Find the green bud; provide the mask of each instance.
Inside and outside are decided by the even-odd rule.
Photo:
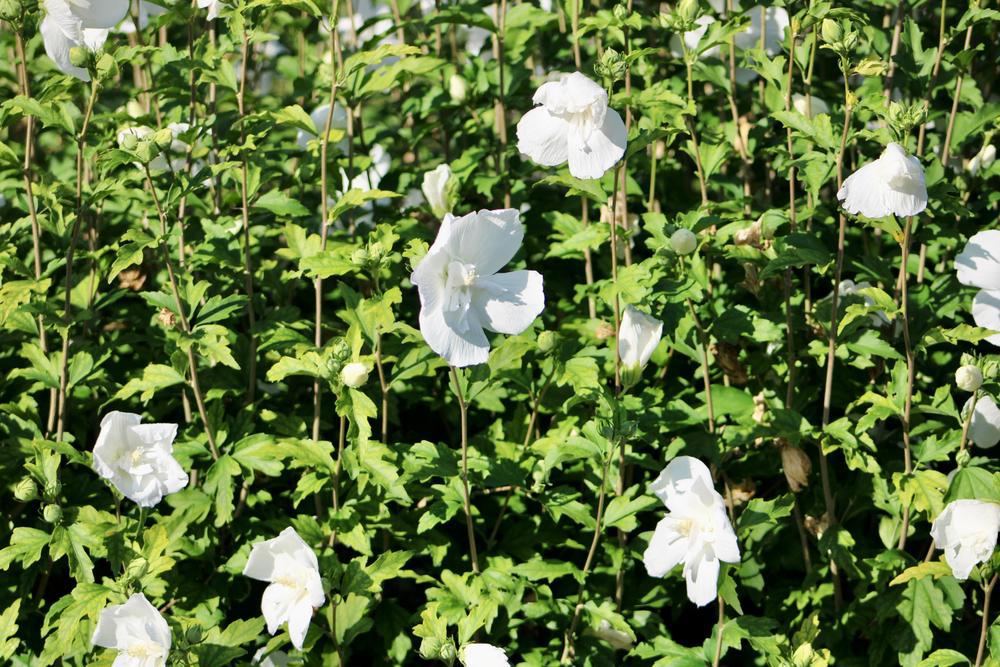
[[[457,656],[456,648],[453,642],[449,639],[448,641],[442,643],[438,651],[438,658],[449,665],[452,664]]]
[[[968,448],[967,448],[957,453],[956,458],[956,464],[958,468],[962,468],[967,467],[971,459],[971,454]]]
[[[369,259],[368,249],[361,247],[352,252],[351,257],[351,263],[356,266],[363,267],[368,263]]]
[[[36,482],[31,477],[25,477],[18,482],[14,487],[13,494],[16,499],[21,502],[29,502],[38,499],[38,490]]]
[[[61,494],[62,486],[60,482],[56,481],[49,484],[47,484],[44,489],[44,493],[47,498],[56,498]]]
[[[98,59],[95,68],[98,78],[105,80],[114,78],[119,74],[119,69],[116,61],[114,57],[107,53],[103,53]]]
[[[144,557],[139,557],[132,560],[127,567],[125,573],[127,578],[131,580],[138,580],[145,576],[148,573],[149,565],[148,561]]]
[[[55,504],[49,504],[44,507],[43,512],[43,519],[50,524],[57,524],[62,520],[63,512],[60,506]]]
[[[857,44],[859,39],[859,33],[853,30],[846,33],[843,40],[843,47],[845,51],[849,52],[853,51]]]
[[[539,333],[537,339],[537,345],[540,352],[544,353],[548,353],[554,349],[557,343],[557,333],[546,330]]]
[[[135,151],[141,162],[147,164],[153,160],[159,153],[159,150],[156,144],[152,140],[145,138],[138,141]]]
[[[627,389],[641,382],[643,367],[638,365],[621,366],[621,378],[622,386]]]
[[[90,59],[90,52],[83,47],[75,46],[70,49],[69,56],[70,63],[74,66],[82,68],[86,68]]]
[[[680,228],[673,233],[670,238],[671,245],[675,252],[680,255],[685,255],[693,253],[698,248],[698,240],[696,235],[691,231],[684,228]]]
[[[843,31],[839,23],[831,19],[824,19],[821,28],[821,35],[824,42],[831,45],[840,41],[843,35]]]
[[[11,21],[19,17],[21,13],[21,8],[19,0],[0,0],[0,19]]]
[[[693,22],[697,17],[699,7],[697,0],[681,0],[677,7],[677,14],[680,19],[685,22]]]
[[[138,144],[138,138],[133,132],[127,132],[122,135],[120,143],[122,148],[129,151],[135,151]]]
[[[885,63],[876,58],[865,58],[855,67],[854,72],[863,76],[881,76],[887,71],[887,67]],[[895,102],[890,105],[890,118],[893,118],[893,110],[892,105],[895,105],[896,119],[902,112],[902,106]],[[849,37],[853,36],[856,41],[857,33],[851,32]],[[845,38],[845,45],[849,49],[853,47],[853,44],[849,45],[846,44],[847,40]]]
[[[152,139],[160,150],[166,150],[170,148],[174,140],[173,132],[168,128],[163,128],[154,133]]]
[[[203,638],[203,633],[201,627],[198,625],[192,625],[187,628],[185,632],[185,638],[188,644],[197,644],[201,642]]]
[[[613,83],[623,79],[628,66],[623,56],[613,48],[606,48],[599,61],[595,66],[595,71],[600,77]]]
[[[624,21],[628,16],[628,10],[626,6],[622,4],[618,4],[613,9],[613,14],[616,20],[620,22]]]

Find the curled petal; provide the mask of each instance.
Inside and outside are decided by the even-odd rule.
[[[601,127],[588,133],[575,128],[571,131],[568,147],[568,155],[569,171],[574,177],[584,179],[594,179],[599,178],[623,157],[627,143],[627,133],[625,125],[617,111],[608,109]]]
[[[474,301],[479,318],[485,328],[498,333],[516,335],[527,329],[544,308],[545,304],[542,275],[535,271],[522,270],[506,273],[500,273],[479,281],[478,285],[482,291],[482,298]]]
[[[718,578],[720,567],[720,563],[714,552],[707,545],[700,550],[689,556],[685,564],[684,571],[687,587],[687,593],[689,600],[698,606],[704,606],[716,599],[718,587]]]
[[[546,107],[538,107],[525,113],[517,125],[518,150],[538,164],[544,166],[556,166],[568,161],[568,135],[570,131],[570,124],[561,117],[551,114]]]
[[[658,522],[648,546],[643,555],[643,560],[647,573],[654,577],[663,577],[684,560],[686,554],[690,547],[690,539],[682,528],[682,522],[668,515]]]
[[[962,251],[955,259],[955,266],[959,282],[966,285],[988,290],[1000,290],[1000,230],[986,230],[978,233],[971,237]]]

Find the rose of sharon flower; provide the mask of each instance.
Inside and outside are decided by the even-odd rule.
[[[990,168],[996,159],[996,147],[991,144],[985,144],[980,150],[969,162],[967,168],[969,172],[972,176],[977,176],[981,170],[986,170]]]
[[[223,5],[222,0],[197,0],[198,7],[202,9],[208,9],[207,19],[210,20],[216,19],[219,15]]]
[[[448,164],[441,164],[433,170],[425,173],[422,182],[422,191],[427,202],[435,216],[440,218],[451,211],[449,191],[449,183],[452,178],[452,172]]]
[[[698,606],[704,606],[716,598],[720,561],[735,563],[741,559],[735,534],[727,516],[724,501],[714,487],[709,470],[700,460],[685,455],[672,460],[650,486],[650,490],[664,502],[669,512],[658,524],[643,557],[648,574],[655,577],[663,577],[677,565],[683,563],[683,571],[687,584],[687,597]]]
[[[621,320],[618,338],[618,351],[622,368],[622,381],[627,386],[631,386],[639,381],[643,369],[661,339],[663,326],[662,322],[638,310],[631,305],[627,305]]]
[[[452,366],[461,367],[485,363],[491,346],[483,330],[515,335],[527,329],[544,308],[543,278],[538,272],[526,270],[498,273],[513,257],[522,243],[524,232],[517,209],[480,210],[455,219],[451,214],[446,214],[434,243],[411,275],[411,282],[418,288],[421,304],[419,319],[420,329],[429,346]]]
[[[962,284],[981,288],[973,300],[972,309],[973,318],[976,326],[1000,332],[1000,230],[986,230],[978,233],[971,237],[962,252],[956,257],[955,264],[958,280]],[[1000,347],[1000,333],[985,339],[992,344]]]
[[[97,625],[91,640],[91,645],[114,649],[120,653],[114,662],[114,667],[162,667],[166,665],[171,643],[171,633],[164,618],[142,593],[135,593],[124,604],[108,606],[101,611]]]
[[[270,582],[263,595],[261,606],[270,634],[274,635],[280,626],[287,623],[289,636],[293,645],[301,651],[314,610],[324,604],[325,598],[318,568],[318,561],[314,552],[292,528],[288,527],[280,533],[278,537],[254,544],[243,572],[246,577]]]
[[[975,566],[990,559],[996,546],[998,533],[1000,529],[1000,505],[995,503],[969,499],[961,499],[950,502],[934,521],[930,533],[937,547],[945,551],[945,558],[957,580],[966,580]]]
[[[626,128],[619,114],[608,106],[608,94],[603,88],[579,72],[563,75],[559,80],[543,84],[535,93],[533,101],[538,106],[525,114],[517,125],[518,150],[542,166],[556,166],[568,161],[569,171],[574,177],[584,179],[598,179],[624,156],[627,140]]]
[[[968,434],[971,441],[981,448],[993,448],[1000,440],[1000,410],[991,396],[981,396],[976,400]],[[973,400],[971,397],[963,407],[962,414],[966,414]]]
[[[844,182],[837,195],[847,212],[871,218],[879,218],[891,215],[903,217],[917,215],[926,208],[928,198],[923,169],[918,159],[907,154],[898,143],[893,142],[887,145],[880,158],[865,165],[849,176]]]
[[[86,69],[73,65],[70,61],[70,50],[75,47],[84,47],[92,51],[99,50],[106,40],[110,30],[128,14],[129,0],[44,0],[45,16],[39,28],[42,36],[46,53],[56,64],[63,73],[84,81],[90,81],[90,76]]]
[[[153,507],[166,495],[179,491],[188,484],[188,475],[172,456],[172,444],[176,436],[178,426],[174,424],[142,424],[140,415],[114,411],[104,417],[93,453],[93,469],[102,477],[110,481],[122,494],[142,507]]]
[[[479,643],[471,643],[465,645],[461,651],[461,656],[462,662],[465,667],[509,667],[509,661],[504,650],[489,644]]]

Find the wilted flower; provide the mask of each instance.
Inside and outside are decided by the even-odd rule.
[[[856,295],[861,298],[867,306],[875,306],[875,300],[870,296],[858,294],[858,290],[872,288],[871,284],[866,281],[858,283],[848,279],[843,279],[838,287],[838,294],[842,297]],[[890,320],[883,310],[879,310],[870,314],[869,318],[873,326],[879,327],[884,325],[889,324]]]
[[[1000,529],[1000,505],[995,503],[969,499],[961,499],[950,502],[933,522],[930,533],[937,547],[945,551],[945,559],[951,568],[955,578],[959,580],[967,579],[975,565],[986,561],[992,556]]]
[[[643,557],[648,574],[655,577],[663,577],[678,564],[683,563],[688,598],[698,606],[704,606],[716,598],[720,561],[734,563],[739,562],[740,554],[735,534],[727,516],[723,497],[715,490],[708,467],[699,460],[688,456],[673,459],[650,486],[650,490],[664,502],[669,512],[658,524]]]
[[[619,114],[608,106],[608,94],[603,88],[579,72],[574,72],[554,81],[543,84],[535,93],[533,100],[537,107],[524,114],[517,126],[518,150],[542,166],[556,166],[568,161],[569,171],[574,177],[584,179],[598,179],[623,157],[627,142],[626,128]]]
[[[198,7],[202,9],[208,9],[207,19],[212,20],[218,17],[223,6],[222,0],[197,0]]]
[[[982,170],[987,170],[994,162],[996,158],[996,149],[994,145],[990,144],[986,144],[980,150],[969,162],[968,167],[968,171],[972,176],[976,176]]]
[[[363,385],[367,380],[369,372],[367,367],[362,362],[353,362],[347,364],[342,368],[340,376],[344,385],[351,388],[357,388]]]
[[[976,402],[971,420],[968,434],[971,441],[981,448],[993,448],[1000,440],[1000,410],[991,396],[980,396]],[[970,398],[963,408],[962,414],[967,414],[974,399]]]
[[[178,491],[188,484],[188,476],[172,455],[172,445],[178,429],[177,424],[142,424],[140,415],[115,411],[106,415],[101,422],[101,428],[93,453],[93,469],[102,477],[109,480],[122,494],[142,507],[154,507],[164,496]]]
[[[445,215],[435,242],[411,275],[411,281],[418,289],[421,302],[420,329],[429,346],[452,366],[461,367],[485,363],[489,353],[489,343],[483,328],[494,332],[515,335],[525,330],[544,309],[543,278],[538,272],[525,270],[498,273],[513,257],[522,243],[524,231],[516,209],[484,210],[456,218],[450,214]]]
[[[808,485],[808,479],[811,472],[811,460],[801,448],[790,445],[782,445],[780,449],[783,470],[790,489],[796,493]]]
[[[287,623],[289,636],[293,645],[301,651],[314,609],[322,605],[325,599],[316,556],[312,549],[306,544],[293,528],[289,527],[281,532],[278,537],[255,544],[251,550],[242,574],[254,579],[270,582],[262,597],[261,608],[271,635],[275,634],[281,625]]]
[[[462,663],[466,667],[509,667],[509,661],[504,650],[492,645],[483,643],[471,643],[466,645],[460,650]]]
[[[642,370],[649,360],[661,338],[662,334],[663,323],[647,314],[638,310],[631,305],[627,305],[622,317],[618,334],[618,353],[621,361],[622,373],[622,381],[625,386],[631,386],[638,382],[641,377]]]
[[[683,228],[679,228],[671,235],[670,240],[671,246],[676,253],[680,255],[685,255],[693,253],[697,249],[698,243],[697,236],[690,230]]]
[[[991,330],[1000,331],[1000,230],[986,230],[978,233],[971,237],[962,251],[955,259],[957,277],[960,283],[970,286],[979,287],[981,291],[974,298],[972,308],[973,319],[977,326]],[[986,338],[988,342],[1000,346],[1000,333]]]
[[[903,217],[917,215],[926,208],[928,198],[922,166],[917,158],[908,155],[898,143],[893,142],[887,145],[880,158],[867,164],[856,171],[846,179],[837,194],[846,211],[852,214],[860,214],[870,218],[879,218],[891,215]]]
[[[90,81],[90,76],[87,70],[72,63],[70,57],[70,50],[81,46],[94,52],[102,47],[110,31],[128,12],[129,0],[105,0],[86,2],[63,0],[44,0],[45,16],[39,28],[42,36],[46,53],[56,64],[63,73],[84,81]]]
[[[422,183],[422,192],[434,215],[439,218],[451,212],[449,184],[452,178],[452,172],[448,164],[442,164],[431,171],[425,172]]]
[[[124,604],[105,607],[101,612],[91,640],[91,645],[114,649],[120,653],[113,663],[117,667],[162,667],[166,665],[171,645],[171,633],[164,618],[142,593],[135,593]]]
[[[955,376],[956,386],[963,391],[973,392],[979,389],[983,382],[983,377],[982,372],[976,365],[968,364],[962,366],[956,371]]]
[[[794,108],[801,114],[809,118],[821,114],[829,114],[829,105],[819,97],[802,95],[797,93],[792,96],[792,103]]]

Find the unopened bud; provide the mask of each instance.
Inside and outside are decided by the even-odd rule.
[[[194,625],[187,628],[185,632],[185,638],[188,644],[197,644],[201,642],[203,637],[203,633],[201,627],[197,625]]]
[[[340,377],[344,385],[351,388],[357,388],[363,385],[367,381],[369,372],[367,367],[362,362],[353,362],[344,366],[341,371]]]
[[[971,459],[971,453],[969,448],[965,448],[956,454],[956,464],[959,469],[967,467]]]
[[[144,557],[139,557],[132,560],[127,567],[125,573],[127,577],[132,580],[138,580],[144,577],[148,573],[149,565],[148,561]]]
[[[447,642],[442,643],[438,651],[438,655],[439,659],[448,664],[452,664],[457,656],[457,652],[453,642],[449,639]]]
[[[160,150],[166,150],[170,148],[174,140],[173,132],[168,128],[163,128],[154,133],[152,139]]]
[[[119,70],[117,63],[113,56],[105,52],[99,57],[95,66],[95,70],[99,78],[105,80],[117,77]]]
[[[616,20],[620,21],[624,21],[628,16],[628,8],[622,4],[617,4],[613,9],[613,14]]]
[[[607,48],[601,56],[598,62],[595,66],[595,73],[604,79],[616,82],[624,78],[627,67],[627,63],[621,54],[616,50],[612,48]]]
[[[28,502],[38,499],[38,489],[37,485],[33,479],[29,477],[25,477],[18,482],[14,487],[13,494],[16,499],[21,502]]]
[[[974,392],[980,388],[983,382],[983,376],[981,371],[976,365],[968,364],[960,367],[955,374],[955,382],[958,388],[964,391]]]
[[[683,21],[688,22],[694,21],[697,17],[698,8],[698,4],[697,0],[681,0],[677,7],[677,14]]]
[[[551,351],[555,348],[557,340],[557,336],[553,331],[546,330],[539,333],[537,339],[537,345],[540,352],[547,353]]]
[[[696,235],[688,229],[682,228],[675,231],[670,238],[671,245],[674,251],[680,255],[687,255],[693,253],[696,249],[698,245],[698,241]]]
[[[86,48],[76,46],[69,49],[69,59],[71,64],[76,67],[85,68],[88,64],[90,53]]]
[[[840,25],[837,21],[828,18],[823,20],[821,28],[821,35],[824,42],[828,44],[832,44],[840,41],[843,35],[843,31]]]
[[[459,103],[464,102],[467,96],[467,84],[463,77],[458,74],[452,74],[449,80],[449,94],[453,102]]]
[[[120,138],[119,143],[122,148],[129,151],[134,151],[138,144],[138,137],[131,131],[125,131]]]
[[[60,506],[55,504],[49,504],[44,507],[43,512],[43,519],[50,524],[56,524],[60,522],[63,516],[63,512]]]
[[[790,445],[780,447],[780,450],[783,469],[786,479],[791,490],[796,493],[808,485],[808,478],[811,472],[811,461],[807,454],[801,449]]]
[[[11,21],[19,16],[21,9],[19,0],[0,0],[0,19]]]

